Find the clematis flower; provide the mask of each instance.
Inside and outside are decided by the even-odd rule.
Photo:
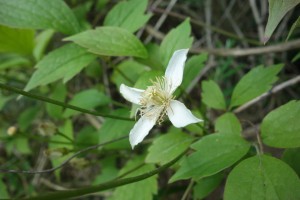
[[[189,109],[182,103],[176,100],[173,94],[176,89],[182,82],[183,77],[184,65],[187,57],[188,49],[182,49],[174,52],[168,64],[164,77],[158,77],[154,80],[152,80],[152,86],[148,86],[146,90],[129,87],[123,84],[120,87],[120,92],[125,99],[140,106],[138,110],[141,116],[130,132],[129,139],[132,149],[145,138],[156,123],[160,124],[167,115],[173,125],[178,128],[183,127],[192,123],[196,123],[202,121],[193,115]]]

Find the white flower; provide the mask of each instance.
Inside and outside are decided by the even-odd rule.
[[[184,65],[187,57],[188,49],[182,49],[174,52],[174,53],[168,64],[164,77],[157,77],[156,80],[152,81],[153,85],[144,90],[129,87],[123,84],[120,87],[120,92],[127,101],[140,105],[139,110],[141,117],[130,132],[129,139],[132,148],[143,140],[147,136],[149,132],[156,123],[161,123],[166,115],[167,115],[174,126],[180,128],[192,123],[196,123],[203,120],[196,118],[184,104],[174,99],[173,93],[182,82],[183,77]]]

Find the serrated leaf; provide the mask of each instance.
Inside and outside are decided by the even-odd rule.
[[[167,163],[175,158],[187,149],[192,142],[193,138],[187,134],[180,132],[172,132],[166,134],[159,137],[154,140],[152,145],[149,148],[148,153],[145,160],[146,163],[158,163],[162,165]]]
[[[174,52],[175,51],[181,49],[186,49],[191,47],[193,40],[194,39],[190,36],[191,32],[191,27],[189,21],[189,19],[187,19],[174,29],[171,30],[165,37],[162,42],[159,50],[160,54],[160,56],[163,66],[166,68],[169,61]]]
[[[107,118],[104,122],[101,127],[98,131],[99,137],[99,143],[102,143],[110,141],[118,138],[124,136],[128,135],[128,139],[126,139],[106,145],[104,148],[109,149],[130,149],[129,138],[129,133],[130,131],[133,127],[135,123],[134,121],[127,121],[115,119],[111,119]],[[110,114],[123,117],[128,117],[130,113],[129,113],[128,109],[119,109],[114,111]]]
[[[296,200],[300,199],[300,183],[299,179],[296,174],[288,165],[281,161],[275,158],[264,155],[249,158],[243,161],[236,166],[231,172],[228,177],[225,188],[224,196],[224,200],[267,200],[288,200]]]
[[[283,152],[282,159],[282,160],[290,166],[297,174],[300,178],[300,148],[293,148],[291,149],[287,149]]]
[[[174,174],[170,180],[171,183],[178,180],[192,178],[197,179],[213,175],[232,165],[244,156],[249,150],[250,144],[244,140],[239,136],[231,134],[226,134],[219,133],[215,134],[212,134],[204,137],[190,146],[197,151],[187,157],[180,163],[180,167],[178,171]]]
[[[24,29],[11,28],[9,27],[0,25],[0,52],[18,53],[28,55],[32,54],[33,49],[34,45],[34,30]]]
[[[144,58],[148,56],[145,48],[139,39],[131,33],[125,29],[116,27],[99,27],[94,30],[88,30],[67,38],[64,40],[72,41],[81,46],[88,49],[88,51],[98,55],[113,56],[132,56]]]
[[[138,30],[140,28],[148,21],[151,16],[150,14],[146,14],[146,16],[144,13],[147,7],[148,1],[146,0],[129,0],[127,1],[122,1],[112,8],[106,16],[104,20],[104,25],[107,26],[115,26],[120,27],[126,29],[130,32],[134,32]]]
[[[264,144],[266,144],[269,146],[281,148],[291,148],[300,147],[300,101],[290,101],[290,102],[274,110],[267,115],[264,119],[261,126],[261,136]]]
[[[212,80],[208,80],[210,81],[202,81],[202,101],[209,107],[217,109],[224,110],[226,109],[226,105],[224,96],[219,86]]]
[[[111,77],[112,80],[116,85],[118,89],[122,83],[128,86],[133,86],[134,84],[137,80],[142,74],[146,70],[145,66],[132,60],[127,60],[123,62],[122,62],[115,67],[113,73]]]
[[[20,28],[39,29],[53,29],[61,32],[67,34],[74,34],[79,32],[80,28],[78,23],[74,15],[68,6],[61,0],[8,0],[0,0],[0,24],[8,26]]]
[[[215,126],[215,131],[218,132],[226,134],[230,134],[241,135],[242,129],[241,125],[237,117],[232,113],[226,113],[216,119]]]
[[[182,83],[180,87],[184,89],[184,90],[188,89],[191,83],[200,75],[201,71],[205,65],[205,61],[207,60],[208,56],[208,55],[204,53],[202,54],[193,56],[187,60],[187,61],[184,68],[184,74]]]
[[[157,180],[156,182],[157,175],[155,175],[141,181],[132,183],[127,185],[118,187],[114,192],[112,198],[109,199],[112,200],[121,200],[119,199],[126,200],[151,200],[153,199],[153,195],[157,193]],[[127,163],[126,164],[120,171],[119,175],[121,175],[136,168],[142,164],[144,159],[142,156],[134,158]],[[136,176],[147,173],[155,169],[155,166],[152,164],[147,164],[135,170],[131,173],[124,177],[129,177]]]
[[[231,98],[231,102],[230,106],[231,108],[235,106],[241,105],[268,91],[272,87],[271,84],[272,84],[279,78],[276,76],[282,68],[283,66],[282,64],[279,64],[264,68],[263,66],[259,66],[253,69],[249,72],[243,77],[242,78],[235,87]]]
[[[268,20],[265,31],[265,35],[264,42],[266,43],[269,39],[277,26],[281,20],[286,14],[286,13],[298,4],[300,3],[300,0],[269,0],[269,15]]]
[[[74,96],[68,103],[68,104],[80,107],[89,110],[94,108],[98,106],[102,106],[106,105],[110,102],[110,98],[103,93],[95,89],[89,89],[80,92],[75,95]],[[64,117],[69,117],[79,113],[80,112],[70,109],[66,109],[64,113],[63,114]]]
[[[38,62],[36,66],[37,70],[34,73],[25,87],[25,91],[28,91],[38,86],[48,84],[60,79],[65,79],[67,74],[68,75],[71,70],[75,76],[74,72],[78,72],[84,67],[94,60],[97,57],[89,53],[84,49],[74,44],[67,44],[51,52],[46,56],[39,62]],[[71,77],[67,76],[69,80],[69,78]]]

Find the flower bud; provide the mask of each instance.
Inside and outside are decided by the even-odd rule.
[[[15,126],[11,126],[7,129],[7,133],[10,137],[11,136],[15,135],[17,131],[17,127]]]
[[[57,130],[57,128],[55,124],[49,121],[45,121],[47,122],[42,122],[38,125],[37,129],[39,134],[43,136],[51,136],[55,134]]]

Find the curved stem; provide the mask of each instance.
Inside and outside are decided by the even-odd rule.
[[[34,94],[24,91],[21,89],[14,87],[1,83],[0,84],[0,88],[3,89],[7,90],[20,94],[24,96],[42,101],[60,106],[64,108],[68,108],[74,110],[84,113],[90,114],[96,116],[100,116],[110,118],[117,119],[121,120],[134,121],[134,119],[123,117],[105,114],[100,113],[95,111],[92,111],[88,110],[62,102],[52,99]]]
[[[36,200],[44,200],[61,199],[65,199],[75,197],[77,197],[88,194],[98,192],[109,189],[136,182],[143,180],[161,172],[162,171],[168,168],[177,162],[186,152],[186,151],[171,161],[164,165],[154,170],[148,172],[144,174],[128,178],[121,179],[110,181],[107,182],[99,185],[82,188],[75,189],[66,191],[60,191],[34,197],[31,197],[27,199]]]

